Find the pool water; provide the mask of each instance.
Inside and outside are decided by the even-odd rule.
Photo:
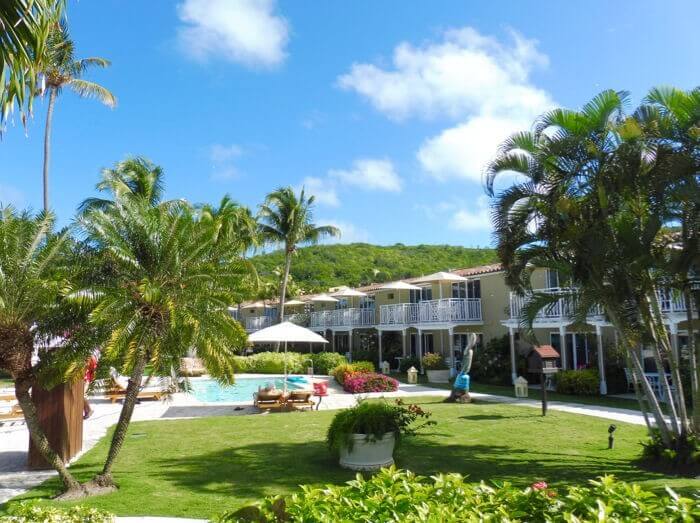
[[[284,379],[277,377],[266,377],[264,378],[237,378],[235,384],[230,386],[223,386],[214,380],[207,379],[203,380],[191,380],[191,392],[198,401],[209,403],[224,402],[252,402],[254,393],[258,391],[259,387],[264,387],[268,384],[272,384],[279,389],[284,389]],[[303,388],[311,388],[307,381],[287,381],[287,390]],[[300,378],[290,377],[295,380]]]

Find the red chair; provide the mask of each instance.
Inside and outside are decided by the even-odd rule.
[[[319,410],[320,405],[323,397],[328,396],[328,381],[321,381],[319,382],[314,382],[313,385],[314,392],[314,396],[319,397],[318,402],[316,406],[316,410]]]

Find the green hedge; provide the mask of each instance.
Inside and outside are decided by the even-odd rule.
[[[226,523],[243,521],[268,522],[288,521],[297,522],[334,522],[338,521],[391,522],[430,522],[453,523],[468,521],[490,521],[569,522],[684,522],[697,521],[700,516],[700,500],[681,497],[669,490],[668,494],[658,495],[631,484],[615,480],[612,476],[602,477],[586,486],[574,486],[559,490],[551,489],[542,481],[524,489],[517,488],[506,482],[498,485],[468,484],[460,474],[447,474],[426,478],[417,476],[410,472],[385,468],[369,479],[364,479],[361,475],[344,486],[302,487],[302,492],[286,498],[268,498],[263,503],[220,516],[213,521]]]
[[[598,372],[592,369],[584,369],[580,370],[572,370],[562,371],[556,374],[556,391],[559,393],[577,395],[595,395],[599,394],[599,376]]]
[[[283,374],[285,366],[285,358],[287,363],[287,372],[292,373],[306,373],[310,360],[313,361],[314,370],[315,374],[328,374],[331,369],[347,361],[343,355],[335,353],[308,354],[292,352],[278,352],[263,352],[248,356],[234,356],[234,366],[237,373]]]
[[[23,502],[9,507],[9,515],[4,516],[0,516],[0,523],[111,523],[114,521],[114,516],[107,512],[98,509],[78,506],[68,508],[46,505],[35,505],[27,502]]]

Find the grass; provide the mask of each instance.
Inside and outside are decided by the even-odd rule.
[[[195,517],[206,518],[215,513],[240,507],[266,496],[294,492],[300,484],[342,483],[355,477],[352,472],[341,469],[327,451],[324,440],[333,411],[222,417],[133,423],[114,472],[120,487],[118,492],[85,500],[81,504],[101,508],[122,516],[139,515]],[[437,424],[422,435],[407,439],[397,452],[397,465],[425,475],[441,472],[458,472],[469,476],[473,481],[506,480],[524,486],[542,478],[553,485],[578,484],[602,474],[613,474],[622,480],[639,482],[650,488],[661,489],[665,484],[685,492],[700,488],[700,481],[680,478],[670,478],[638,469],[632,464],[640,452],[639,442],[645,437],[644,427],[618,423],[615,450],[606,450],[608,420],[552,411],[543,419],[535,409],[495,403],[446,404],[437,398],[413,399],[432,412]],[[104,439],[70,468],[80,480],[88,480],[99,468],[108,448],[108,439]],[[56,493],[57,480],[50,480],[23,497],[45,500]]]
[[[7,378],[0,378],[0,389],[5,388],[14,388],[14,383],[11,379]]]

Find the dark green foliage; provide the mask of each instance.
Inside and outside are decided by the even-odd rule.
[[[507,335],[497,338],[491,338],[485,346],[474,349],[474,355],[470,374],[473,379],[482,383],[511,385],[510,350],[509,339]]]
[[[321,352],[312,356],[315,374],[323,374],[325,375],[330,374],[331,370],[341,363],[346,363],[347,361],[344,355],[338,353],[328,352]]]
[[[302,487],[302,492],[286,498],[270,497],[261,504],[223,515],[214,520],[223,523],[245,521],[266,522],[289,521],[370,521],[435,522],[452,523],[468,521],[590,522],[594,521],[677,522],[697,521],[700,516],[700,501],[678,496],[672,491],[660,496],[644,490],[636,485],[618,481],[612,476],[606,476],[589,482],[588,486],[574,486],[558,491],[541,482],[524,489],[506,483],[490,485],[484,483],[468,484],[460,474],[441,474],[428,478],[417,476],[409,471],[396,470],[393,466],[365,479],[360,474],[344,486]]]
[[[361,243],[341,245],[322,245],[305,247],[298,250],[291,268],[292,277],[298,285],[308,291],[326,290],[330,287],[343,285],[356,286],[422,275],[442,270],[482,265],[496,262],[495,250],[487,248],[470,248],[442,245],[429,245],[407,246],[400,244],[389,246],[380,246]],[[284,254],[281,250],[270,253],[256,256],[251,259],[261,276],[271,275],[276,268],[284,265]]]
[[[347,363],[345,356],[337,353],[324,352],[315,354],[292,352],[269,352],[262,352],[249,356],[233,356],[233,362],[236,373],[284,374],[286,360],[288,373],[305,373],[312,360],[315,374],[329,374],[331,370],[339,365]]]
[[[420,360],[417,358],[409,357],[401,360],[400,368],[400,372],[404,373],[408,371],[412,367],[417,368],[415,369],[420,369]]]
[[[423,358],[423,365],[426,370],[444,370],[449,369],[441,354],[433,353],[428,353]]]
[[[599,375],[597,371],[592,369],[584,369],[580,370],[570,370],[558,372],[556,376],[556,390],[558,393],[578,395],[597,395],[599,392]]]
[[[677,438],[673,441],[671,448],[665,447],[659,433],[656,429],[648,440],[642,443],[642,462],[646,467],[666,473],[678,474],[690,477],[697,477],[700,473],[700,440],[692,436],[686,439]]]
[[[393,433],[398,445],[402,435],[412,435],[425,426],[434,425],[435,421],[429,421],[431,413],[414,404],[406,405],[399,399],[393,404],[383,401],[362,401],[355,407],[339,411],[334,417],[328,429],[326,441],[329,448],[333,453],[344,447],[352,450],[353,434],[363,434],[367,436],[367,440],[374,440],[381,439],[387,433]],[[428,420],[416,425],[414,424],[420,419]]]

